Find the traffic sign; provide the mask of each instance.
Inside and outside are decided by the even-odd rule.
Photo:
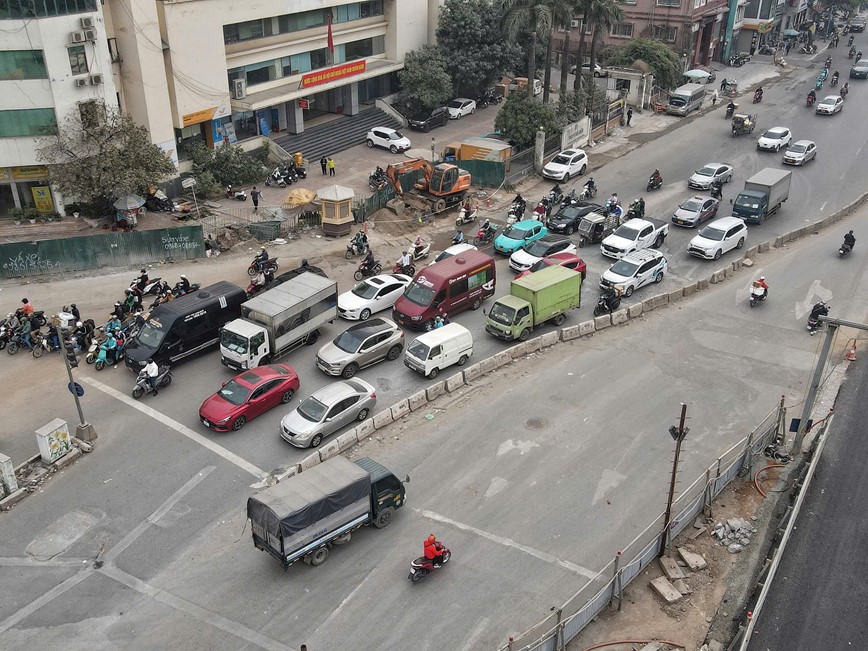
[[[82,397],[84,394],[84,389],[80,384],[76,383],[68,383],[68,390],[72,393],[76,394],[78,397]]]
[[[196,179],[192,177],[188,177],[183,179],[181,183],[182,187],[186,189],[193,188],[196,184]]]

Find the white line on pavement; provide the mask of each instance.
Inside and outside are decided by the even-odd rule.
[[[156,410],[141,403],[129,396],[92,378],[82,376],[81,380],[102,391],[108,395],[151,417],[206,448],[261,480],[269,474],[230,451],[180,423]]]
[[[423,510],[420,512],[424,517],[453,526],[459,529],[473,533],[499,544],[519,550],[546,562],[556,564],[570,571],[590,579],[595,578],[598,573],[565,560],[559,559],[552,555],[518,543],[508,538],[502,537],[450,519],[434,512]]]
[[[489,619],[482,616],[466,639],[465,644],[461,647],[461,651],[472,651],[479,648],[478,638],[485,632],[485,630],[489,623]]]

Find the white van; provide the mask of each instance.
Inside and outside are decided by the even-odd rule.
[[[454,364],[462,366],[473,353],[473,344],[471,332],[457,323],[450,323],[444,326],[425,333],[416,338],[405,351],[405,366],[429,378],[434,378],[443,369]]]
[[[704,85],[692,83],[686,84],[676,89],[670,96],[666,111],[670,114],[684,116],[694,110],[700,110],[704,98],[706,93]]]

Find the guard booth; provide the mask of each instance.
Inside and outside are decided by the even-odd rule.
[[[330,236],[338,236],[347,235],[351,232],[354,221],[352,206],[354,195],[353,190],[344,186],[332,185],[318,191],[317,194],[322,206],[321,221],[323,233]]]

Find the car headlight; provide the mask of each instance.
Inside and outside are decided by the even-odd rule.
[[[226,417],[226,418],[216,421],[214,421],[216,425],[217,424],[223,424],[227,423],[230,419],[232,417]]]

